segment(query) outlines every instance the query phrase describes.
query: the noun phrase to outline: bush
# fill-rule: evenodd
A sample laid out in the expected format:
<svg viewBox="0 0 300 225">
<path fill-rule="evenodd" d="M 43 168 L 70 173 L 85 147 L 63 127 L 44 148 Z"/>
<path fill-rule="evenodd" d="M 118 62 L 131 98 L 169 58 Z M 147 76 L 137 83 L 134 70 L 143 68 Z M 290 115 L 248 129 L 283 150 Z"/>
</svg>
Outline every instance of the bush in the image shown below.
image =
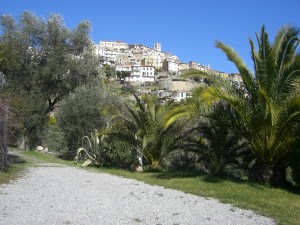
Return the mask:
<svg viewBox="0 0 300 225">
<path fill-rule="evenodd" d="M 136 165 L 138 161 L 137 154 L 132 147 L 127 142 L 119 140 L 113 138 L 109 138 L 106 142 L 102 144 L 102 152 L 101 154 L 103 162 L 103 166 L 119 168 L 125 169 L 129 169 L 134 165 Z"/>
<path fill-rule="evenodd" d="M 77 150 L 81 145 L 81 141 L 83 136 L 89 136 L 91 131 L 97 129 L 106 127 L 112 116 L 114 115 L 120 104 L 117 97 L 108 92 L 99 82 L 93 82 L 88 85 L 84 85 L 76 89 L 74 93 L 64 100 L 59 113 L 58 118 L 58 123 L 66 141 L 68 150 L 67 155 L 72 158 L 74 157 Z"/>
<path fill-rule="evenodd" d="M 56 124 L 54 125 L 48 126 L 48 127 L 45 133 L 45 137 L 43 141 L 43 147 L 46 147 L 50 150 L 48 151 L 57 152 L 62 152 L 66 150 L 67 143 L 64 137 L 64 134 L 58 124 Z"/>
<path fill-rule="evenodd" d="M 198 158 L 197 154 L 183 150 L 178 150 L 170 153 L 164 160 L 162 164 L 162 167 L 167 169 L 176 170 L 194 170 L 199 169 L 197 165 Z"/>
</svg>

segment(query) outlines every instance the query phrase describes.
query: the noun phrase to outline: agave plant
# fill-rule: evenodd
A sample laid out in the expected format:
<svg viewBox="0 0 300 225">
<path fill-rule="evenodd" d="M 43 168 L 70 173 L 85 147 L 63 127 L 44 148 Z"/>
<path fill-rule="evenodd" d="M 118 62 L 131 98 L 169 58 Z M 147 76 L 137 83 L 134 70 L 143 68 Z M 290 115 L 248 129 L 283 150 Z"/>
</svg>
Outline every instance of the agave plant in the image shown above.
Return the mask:
<svg viewBox="0 0 300 225">
<path fill-rule="evenodd" d="M 79 148 L 76 153 L 76 158 L 75 156 L 74 161 L 76 164 L 80 164 L 83 166 L 87 166 L 91 164 L 97 165 L 97 166 L 101 165 L 101 162 L 98 150 L 99 142 L 98 136 L 98 132 L 97 130 L 93 130 L 95 131 L 91 132 L 91 140 L 88 136 L 84 136 L 82 139 L 82 147 Z"/>
</svg>

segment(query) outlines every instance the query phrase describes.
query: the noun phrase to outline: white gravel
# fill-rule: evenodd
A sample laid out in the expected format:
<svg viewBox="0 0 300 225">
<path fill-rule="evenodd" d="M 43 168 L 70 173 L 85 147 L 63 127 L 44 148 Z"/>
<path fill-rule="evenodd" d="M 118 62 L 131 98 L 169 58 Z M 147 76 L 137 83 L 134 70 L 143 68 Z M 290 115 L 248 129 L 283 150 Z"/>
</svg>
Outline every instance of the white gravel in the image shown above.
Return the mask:
<svg viewBox="0 0 300 225">
<path fill-rule="evenodd" d="M 26 174 L 21 178 L 8 184 L 0 186 L 0 225 L 41 225 L 78 224 L 87 225 L 102 224 L 106 225 L 129 224 L 173 225 L 180 224 L 194 224 L 209 225 L 213 224 L 252 225 L 270 225 L 276 223 L 271 219 L 258 215 L 251 211 L 239 209 L 228 204 L 223 204 L 216 200 L 197 196 L 157 186 L 152 186 L 133 180 L 114 176 L 107 174 L 93 172 L 57 164 L 40 164 L 39 167 L 30 168 Z"/>
</svg>

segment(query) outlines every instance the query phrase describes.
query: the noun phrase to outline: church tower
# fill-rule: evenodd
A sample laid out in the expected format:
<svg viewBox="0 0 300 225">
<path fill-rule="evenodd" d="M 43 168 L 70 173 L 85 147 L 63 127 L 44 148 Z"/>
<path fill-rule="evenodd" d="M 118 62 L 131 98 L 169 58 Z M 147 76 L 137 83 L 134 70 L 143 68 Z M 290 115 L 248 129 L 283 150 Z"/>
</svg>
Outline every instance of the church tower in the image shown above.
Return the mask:
<svg viewBox="0 0 300 225">
<path fill-rule="evenodd" d="M 157 43 L 154 43 L 154 50 L 161 52 L 161 44 L 159 42 L 155 42 Z"/>
</svg>

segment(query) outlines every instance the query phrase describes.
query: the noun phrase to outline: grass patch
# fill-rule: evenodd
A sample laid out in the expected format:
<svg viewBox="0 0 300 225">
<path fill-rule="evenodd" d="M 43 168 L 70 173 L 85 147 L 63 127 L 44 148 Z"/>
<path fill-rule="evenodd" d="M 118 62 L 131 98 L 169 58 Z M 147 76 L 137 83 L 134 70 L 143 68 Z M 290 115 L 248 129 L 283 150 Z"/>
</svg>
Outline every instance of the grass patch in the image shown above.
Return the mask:
<svg viewBox="0 0 300 225">
<path fill-rule="evenodd" d="M 23 165 L 18 165 L 14 164 L 4 171 L 1 171 L 0 174 L 0 185 L 3 184 L 7 183 L 12 180 L 14 180 L 20 177 L 22 172 L 24 171 L 26 167 Z"/>
<path fill-rule="evenodd" d="M 75 165 L 73 161 L 69 161 L 60 159 L 54 155 L 50 154 L 48 154 L 32 151 L 20 151 L 20 155 L 21 153 L 24 157 L 25 155 L 26 160 L 32 163 L 38 163 L 42 162 L 49 163 L 58 163 L 66 165 L 71 166 Z"/>
<path fill-rule="evenodd" d="M 22 159 L 21 158 L 9 155 L 10 166 L 5 170 L 0 172 L 0 185 L 3 184 L 7 183 L 20 177 L 27 167 L 28 165 L 28 163 Z"/>
</svg>

